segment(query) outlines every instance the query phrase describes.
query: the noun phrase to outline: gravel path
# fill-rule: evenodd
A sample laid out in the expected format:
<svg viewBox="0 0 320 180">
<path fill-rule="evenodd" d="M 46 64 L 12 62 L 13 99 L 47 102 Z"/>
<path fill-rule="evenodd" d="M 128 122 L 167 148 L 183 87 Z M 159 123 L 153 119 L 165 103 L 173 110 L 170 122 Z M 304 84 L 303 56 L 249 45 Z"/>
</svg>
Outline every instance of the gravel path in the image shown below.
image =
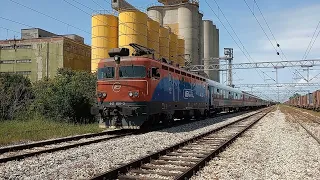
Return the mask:
<svg viewBox="0 0 320 180">
<path fill-rule="evenodd" d="M 28 179 L 86 179 L 112 168 L 119 166 L 123 163 L 127 163 L 135 159 L 160 150 L 164 148 L 175 144 L 183 140 L 185 140 L 202 133 L 207 132 L 213 129 L 236 120 L 247 115 L 255 113 L 251 112 L 236 117 L 230 118 L 222 117 L 195 122 L 193 123 L 171 128 L 165 130 L 152 132 L 140 135 L 127 136 L 123 138 L 111 140 L 103 142 L 56 152 L 27 158 L 20 161 L 12 161 L 0 164 L 0 179 L 6 179 L 10 178 L 17 179 L 28 177 Z M 225 120 L 227 121 L 220 122 L 220 121 Z"/>
<path fill-rule="evenodd" d="M 28 153 L 40 151 L 49 149 L 54 148 L 56 148 L 70 145 L 75 144 L 87 142 L 91 141 L 96 140 L 113 137 L 117 135 L 102 135 L 104 136 L 99 136 L 88 138 L 83 138 L 78 140 L 70 141 L 54 144 L 47 145 L 38 147 L 16 151 L 9 152 L 1 154 L 0 153 L 0 158 L 11 157 L 11 156 L 15 156 Z"/>
<path fill-rule="evenodd" d="M 278 110 L 268 115 L 246 132 L 239 138 L 228 148 L 217 157 L 210 161 L 208 165 L 194 176 L 191 180 L 204 179 L 229 179 L 319 179 L 320 175 L 320 145 L 306 133 L 304 129 L 297 124 L 286 121 L 284 114 L 278 109 Z"/>
</svg>

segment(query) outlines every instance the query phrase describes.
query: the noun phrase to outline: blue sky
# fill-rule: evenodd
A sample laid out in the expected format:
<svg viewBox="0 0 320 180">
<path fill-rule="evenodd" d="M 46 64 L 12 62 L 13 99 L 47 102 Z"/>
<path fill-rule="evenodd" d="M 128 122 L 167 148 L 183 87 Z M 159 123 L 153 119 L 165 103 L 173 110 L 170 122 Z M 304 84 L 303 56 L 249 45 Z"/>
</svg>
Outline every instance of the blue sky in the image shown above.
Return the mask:
<svg viewBox="0 0 320 180">
<path fill-rule="evenodd" d="M 10 30 L 20 32 L 21 28 L 37 27 L 42 28 L 57 34 L 77 34 L 83 36 L 87 44 L 91 44 L 91 18 L 90 14 L 97 10 L 104 10 L 109 14 L 112 10 L 110 4 L 111 0 L 46 0 L 12 0 L 30 7 L 53 17 L 70 25 L 67 25 L 14 3 L 10 0 L 1 0 L 0 13 L 0 39 L 13 38 L 14 35 L 20 38 L 20 33 L 12 32 Z M 276 55 L 275 51 L 247 6 L 243 0 L 216 0 L 221 10 L 219 10 L 217 5 L 214 0 L 206 0 L 218 16 L 218 18 L 208 6 L 205 0 L 200 0 L 200 9 L 204 14 L 204 19 L 208 19 L 212 20 L 220 30 L 220 54 L 222 55 L 224 47 L 230 47 L 234 48 L 234 63 L 250 61 L 244 55 L 222 25 L 223 23 L 236 40 L 238 41 L 227 22 L 220 11 L 224 13 L 246 49 L 255 62 L 262 61 L 281 61 L 280 57 Z M 320 19 L 320 0 L 256 0 L 272 31 L 288 60 L 296 60 L 301 59 L 307 47 L 313 33 Z M 270 79 L 269 76 L 275 79 L 275 73 L 273 69 L 262 69 L 264 73 L 258 70 L 263 78 L 260 77 L 256 70 L 236 70 L 234 76 L 235 84 L 241 84 L 262 83 L 266 82 L 273 83 L 273 81 L 263 79 Z M 292 80 L 294 69 L 290 68 L 279 70 L 279 82 L 303 82 L 303 80 Z M 273 38 L 257 8 L 254 4 L 254 0 L 246 0 L 250 8 L 254 10 L 256 16 L 270 38 L 273 44 L 275 43 Z M 127 0 L 133 5 L 143 10 L 157 2 L 156 0 Z M 315 43 L 307 59 L 313 59 L 320 58 L 320 37 Z M 320 70 L 314 70 L 309 72 L 311 78 L 320 72 Z M 24 25 L 14 23 L 1 18 L 5 18 L 26 24 Z M 259 91 L 270 91 L 270 89 L 253 89 Z M 71 3 L 84 11 L 81 11 L 66 2 Z M 301 72 L 302 75 L 306 76 L 306 72 Z M 319 81 L 316 77 L 313 81 Z M 218 19 L 219 16 L 222 23 Z M 316 67 L 313 69 L 320 69 Z M 8 28 L 8 30 L 2 28 Z"/>
</svg>

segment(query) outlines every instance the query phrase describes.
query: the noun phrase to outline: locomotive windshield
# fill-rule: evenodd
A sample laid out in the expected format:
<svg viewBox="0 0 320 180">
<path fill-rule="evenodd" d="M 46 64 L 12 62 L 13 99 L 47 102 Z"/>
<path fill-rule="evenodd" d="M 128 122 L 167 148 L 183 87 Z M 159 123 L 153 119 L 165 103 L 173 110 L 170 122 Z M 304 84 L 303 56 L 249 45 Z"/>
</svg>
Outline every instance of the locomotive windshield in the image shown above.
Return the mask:
<svg viewBox="0 0 320 180">
<path fill-rule="evenodd" d="M 98 79 L 103 79 L 114 78 L 115 72 L 115 68 L 113 67 L 105 67 L 103 68 L 99 68 L 98 71 Z"/>
<path fill-rule="evenodd" d="M 122 78 L 142 78 L 146 77 L 146 68 L 143 66 L 121 66 L 119 69 L 119 77 Z"/>
</svg>

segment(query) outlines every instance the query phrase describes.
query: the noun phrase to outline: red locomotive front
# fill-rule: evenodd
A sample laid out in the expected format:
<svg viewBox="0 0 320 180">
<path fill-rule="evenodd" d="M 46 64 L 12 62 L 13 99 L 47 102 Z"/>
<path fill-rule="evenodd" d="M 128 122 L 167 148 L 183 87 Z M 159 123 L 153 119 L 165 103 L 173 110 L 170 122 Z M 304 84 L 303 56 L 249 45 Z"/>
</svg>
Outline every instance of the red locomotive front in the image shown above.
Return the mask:
<svg viewBox="0 0 320 180">
<path fill-rule="evenodd" d="M 97 106 L 92 108 L 92 114 L 98 115 L 100 122 L 100 126 L 111 128 L 116 128 L 135 129 L 140 128 L 147 119 L 149 110 L 150 100 L 152 97 L 152 91 L 156 85 L 155 82 L 149 79 L 156 73 L 157 67 L 154 65 L 152 60 L 146 57 L 127 56 L 128 53 L 119 52 L 127 49 L 119 49 L 115 56 L 111 54 L 111 58 L 101 60 L 98 65 L 97 76 L 98 79 L 97 84 Z"/>
</svg>

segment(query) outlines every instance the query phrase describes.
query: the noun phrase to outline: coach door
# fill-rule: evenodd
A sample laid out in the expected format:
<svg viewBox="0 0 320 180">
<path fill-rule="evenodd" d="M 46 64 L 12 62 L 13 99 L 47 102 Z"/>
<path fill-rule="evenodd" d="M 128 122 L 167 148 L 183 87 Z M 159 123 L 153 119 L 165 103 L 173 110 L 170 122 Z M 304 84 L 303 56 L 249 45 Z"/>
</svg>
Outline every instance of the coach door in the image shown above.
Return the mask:
<svg viewBox="0 0 320 180">
<path fill-rule="evenodd" d="M 170 89 L 169 87 L 172 97 L 172 101 L 176 102 L 177 100 L 177 95 L 178 95 L 176 91 L 176 86 L 174 80 L 174 79 L 171 73 L 169 73 L 169 83 Z"/>
<path fill-rule="evenodd" d="M 215 89 L 211 86 L 208 86 L 209 94 L 209 106 L 210 108 L 213 104 L 212 105 L 213 96 L 213 92 L 214 94 L 213 89 Z"/>
<path fill-rule="evenodd" d="M 175 97 L 174 95 L 174 101 L 179 101 L 179 81 L 175 81 L 173 78 L 174 86 L 174 93 Z"/>
</svg>

